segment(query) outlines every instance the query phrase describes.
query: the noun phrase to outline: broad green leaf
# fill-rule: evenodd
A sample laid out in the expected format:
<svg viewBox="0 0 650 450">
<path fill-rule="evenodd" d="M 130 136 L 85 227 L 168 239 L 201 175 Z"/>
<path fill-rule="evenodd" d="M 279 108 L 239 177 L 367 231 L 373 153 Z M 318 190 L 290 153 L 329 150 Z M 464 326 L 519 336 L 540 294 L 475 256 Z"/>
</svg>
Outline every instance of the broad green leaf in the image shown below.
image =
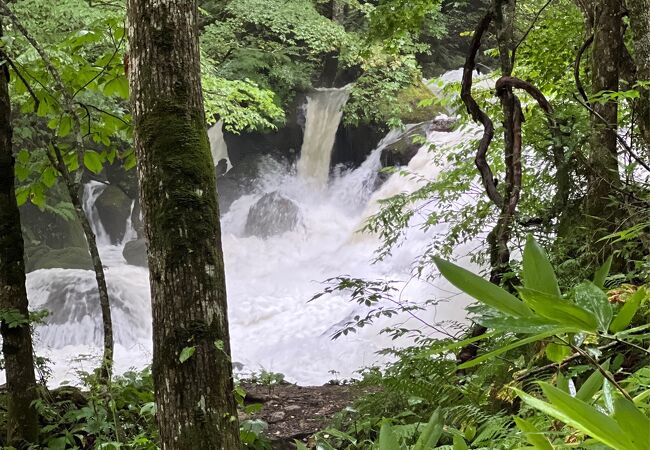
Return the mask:
<svg viewBox="0 0 650 450">
<path fill-rule="evenodd" d="M 46 202 L 42 185 L 36 183 L 31 186 L 30 196 L 29 196 L 31 203 L 40 208 L 44 207 Z"/>
<path fill-rule="evenodd" d="M 440 272 L 449 282 L 475 299 L 508 315 L 516 317 L 531 317 L 532 313 L 529 308 L 513 295 L 503 289 L 475 274 L 454 264 L 435 256 L 434 261 Z"/>
<path fill-rule="evenodd" d="M 541 317 L 536 317 L 518 318 L 510 316 L 501 315 L 491 317 L 483 316 L 475 317 L 475 321 L 486 328 L 513 333 L 536 334 L 554 329 L 558 326 L 557 322 Z"/>
<path fill-rule="evenodd" d="M 386 422 L 382 425 L 380 430 L 379 445 L 379 450 L 398 450 L 401 448 L 398 441 L 397 437 L 393 431 L 389 423 Z"/>
<path fill-rule="evenodd" d="M 594 395 L 600 390 L 603 384 L 604 377 L 602 373 L 597 369 L 587 378 L 587 379 L 578 390 L 575 397 L 580 400 L 589 403 Z M 602 369 L 609 370 L 609 359 L 600 366 L 604 368 Z"/>
<path fill-rule="evenodd" d="M 86 150 L 84 154 L 84 165 L 87 169 L 96 174 L 98 174 L 103 170 L 102 158 L 100 154 L 92 150 Z"/>
<path fill-rule="evenodd" d="M 24 165 L 28 164 L 30 160 L 30 154 L 28 150 L 23 149 L 21 150 L 20 150 L 16 156 L 17 161 Z"/>
<path fill-rule="evenodd" d="M 561 297 L 561 293 L 558 284 L 554 271 L 544 251 L 534 239 L 532 235 L 528 235 L 523 255 L 523 283 L 526 288 L 545 293 L 551 296 Z"/>
<path fill-rule="evenodd" d="M 515 416 L 513 418 L 518 428 L 524 432 L 527 440 L 535 449 L 540 450 L 553 450 L 553 446 L 551 444 L 541 431 L 538 430 L 531 422 L 519 417 Z"/>
<path fill-rule="evenodd" d="M 650 419 L 642 412 L 629 400 L 622 397 L 617 397 L 614 402 L 614 412 L 613 417 L 627 434 L 630 440 L 639 448 L 650 448 Z"/>
<path fill-rule="evenodd" d="M 25 181 L 29 176 L 31 172 L 28 167 L 27 167 L 23 165 L 16 165 L 14 169 L 14 172 L 17 179 L 21 182 Z"/>
<path fill-rule="evenodd" d="M 615 317 L 610 326 L 610 332 L 617 333 L 624 330 L 631 322 L 639 308 L 648 298 L 646 291 L 644 287 L 640 287 L 637 291 L 628 298 Z"/>
<path fill-rule="evenodd" d="M 443 425 L 440 416 L 440 409 L 438 408 L 433 413 L 430 419 L 413 448 L 413 450 L 426 450 L 435 447 L 442 433 Z"/>
<path fill-rule="evenodd" d="M 559 420 L 574 428 L 579 430 L 616 450 L 630 450 L 634 448 L 631 443 L 625 436 L 620 426 L 612 419 L 588 404 L 576 399 L 546 383 L 540 382 L 543 392 L 549 399 L 550 403 L 536 398 L 518 389 L 512 388 L 523 401 L 534 408 Z"/>
<path fill-rule="evenodd" d="M 189 359 L 195 352 L 196 351 L 196 347 L 194 346 L 190 346 L 192 347 L 187 347 L 183 348 L 180 354 L 179 359 L 180 362 L 183 363 Z"/>
<path fill-rule="evenodd" d="M 519 340 L 510 344 L 497 349 L 493 351 L 466 362 L 458 366 L 458 369 L 463 369 L 473 367 L 487 360 L 506 352 L 524 345 L 544 339 L 557 334 L 563 334 L 569 330 L 562 328 L 557 328 L 557 329 L 538 334 L 524 339 Z"/>
<path fill-rule="evenodd" d="M 610 255 L 603 265 L 598 269 L 594 275 L 593 284 L 602 289 L 603 289 L 607 277 L 610 271 L 611 265 L 614 256 Z"/>
<path fill-rule="evenodd" d="M 57 133 L 59 137 L 65 137 L 69 135 L 72 128 L 72 121 L 71 117 L 66 115 L 67 116 L 62 117 L 59 126 Z"/>
<path fill-rule="evenodd" d="M 103 92 L 106 96 L 112 96 L 116 94 L 120 97 L 124 99 L 128 99 L 129 95 L 129 91 L 128 80 L 123 76 L 119 76 L 109 81 L 108 81 L 104 87 Z"/>
<path fill-rule="evenodd" d="M 552 342 L 547 344 L 545 348 L 545 352 L 546 356 L 551 362 L 560 363 L 567 357 L 572 353 L 571 348 L 564 344 L 559 344 Z"/>
<path fill-rule="evenodd" d="M 541 316 L 554 321 L 566 327 L 574 327 L 582 331 L 595 332 L 598 328 L 598 321 L 594 314 L 562 298 L 549 295 L 545 293 L 525 288 L 520 288 L 519 292 L 525 303 L 537 313 Z"/>
<path fill-rule="evenodd" d="M 458 435 L 454 435 L 453 438 L 453 450 L 469 450 L 469 449 L 466 442 L 465 441 L 462 437 Z"/>
<path fill-rule="evenodd" d="M 57 170 L 50 166 L 45 169 L 41 175 L 41 180 L 44 185 L 50 188 L 55 184 L 59 174 Z"/>
<path fill-rule="evenodd" d="M 582 308 L 593 313 L 596 317 L 601 331 L 606 332 L 611 322 L 613 313 L 612 306 L 603 290 L 591 282 L 585 281 L 574 288 L 575 303 Z"/>
<path fill-rule="evenodd" d="M 29 198 L 29 194 L 30 192 L 29 188 L 25 186 L 26 187 L 21 187 L 16 189 L 16 198 L 18 206 L 21 206 L 26 203 L 27 199 Z"/>
</svg>

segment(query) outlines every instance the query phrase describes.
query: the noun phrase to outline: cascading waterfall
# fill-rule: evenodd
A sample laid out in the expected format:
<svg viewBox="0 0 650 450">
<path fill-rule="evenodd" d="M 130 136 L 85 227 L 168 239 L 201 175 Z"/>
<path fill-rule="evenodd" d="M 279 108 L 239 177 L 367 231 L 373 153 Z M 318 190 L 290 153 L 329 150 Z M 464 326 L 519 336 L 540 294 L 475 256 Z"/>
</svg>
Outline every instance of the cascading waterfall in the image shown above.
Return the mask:
<svg viewBox="0 0 650 450">
<path fill-rule="evenodd" d="M 365 307 L 350 303 L 345 293 L 330 294 L 312 302 L 307 301 L 324 287 L 319 281 L 343 274 L 355 277 L 397 281 L 402 296 L 416 302 L 434 298 L 448 298 L 453 290 L 444 280 L 426 281 L 412 277 L 412 264 L 436 233 L 444 232 L 444 226 L 423 231 L 418 225 L 409 229 L 405 241 L 385 260 L 370 265 L 379 242 L 378 237 L 357 232 L 369 215 L 377 211 L 380 199 L 419 188 L 422 178 L 433 179 L 441 168 L 432 162 L 428 145 L 424 145 L 408 165 L 408 170 L 419 176 L 409 177 L 392 174 L 377 190 L 381 151 L 403 133 L 392 131 L 357 169 L 340 170 L 329 179 L 330 152 L 347 95 L 345 90 L 320 90 L 310 97 L 303 151 L 296 174 L 282 164 L 269 162 L 256 182 L 257 193 L 239 197 L 221 219 L 228 294 L 233 361 L 242 364 L 245 372 L 266 370 L 284 373 L 289 380 L 304 384 L 322 384 L 331 378 L 330 371 L 336 371 L 339 378 L 348 378 L 364 366 L 384 363 L 386 358 L 375 353 L 396 343 L 377 332 L 393 320 L 380 319 L 376 326 L 364 328 L 333 342 L 329 339 L 336 327 L 364 311 Z M 37 327 L 36 351 L 54 361 L 52 384 L 76 379 L 75 369 L 92 370 L 99 362 L 79 361 L 79 355 L 101 356 L 101 321 L 93 272 L 84 270 L 47 269 L 28 273 L 28 291 L 33 308 L 46 308 L 53 312 L 46 325 Z M 148 274 L 146 269 L 128 265 L 121 255 L 122 245 L 110 245 L 110 240 L 101 239 L 100 252 L 104 257 L 116 339 L 116 372 L 143 367 L 151 360 L 151 319 Z M 263 238 L 245 234 L 248 211 L 265 193 L 276 192 L 295 203 L 302 215 L 301 227 Z M 421 313 L 427 322 L 444 319 L 464 320 L 463 302 L 456 300 Z M 465 132 L 430 132 L 427 137 L 437 148 L 450 147 L 474 135 Z M 102 227 L 93 207 L 94 200 L 101 192 L 101 187 L 91 182 L 86 188 L 86 209 L 99 236 Z M 418 323 L 407 317 L 399 317 L 408 326 L 418 327 Z"/>
<path fill-rule="evenodd" d="M 319 187 L 326 185 L 328 180 L 332 148 L 334 144 L 336 135 L 343 113 L 342 109 L 349 97 L 349 89 L 347 86 L 342 88 L 325 88 L 317 89 L 308 95 L 307 100 L 306 116 L 304 137 L 299 160 L 297 164 L 298 175 L 304 179 L 309 180 Z"/>
<path fill-rule="evenodd" d="M 111 242 L 110 237 L 106 231 L 99 217 L 95 204 L 97 199 L 102 193 L 106 189 L 107 185 L 97 181 L 90 181 L 84 185 L 83 197 L 83 208 L 89 219 L 93 233 L 95 234 L 96 240 L 98 245 L 110 245 Z"/>
</svg>

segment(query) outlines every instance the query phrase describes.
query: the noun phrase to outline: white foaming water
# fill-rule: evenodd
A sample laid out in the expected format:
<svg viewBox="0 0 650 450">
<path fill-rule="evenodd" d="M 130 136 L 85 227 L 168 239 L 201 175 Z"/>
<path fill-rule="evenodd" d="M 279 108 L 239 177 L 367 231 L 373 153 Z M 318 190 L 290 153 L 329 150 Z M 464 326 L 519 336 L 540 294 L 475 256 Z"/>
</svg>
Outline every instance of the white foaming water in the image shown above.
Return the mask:
<svg viewBox="0 0 650 450">
<path fill-rule="evenodd" d="M 385 325 L 398 321 L 405 326 L 420 327 L 419 322 L 407 316 L 378 320 L 376 324 L 332 342 L 331 335 L 336 329 L 356 315 L 362 315 L 367 309 L 351 302 L 345 293 L 324 296 L 312 302 L 308 299 L 323 289 L 322 280 L 341 275 L 377 280 L 394 280 L 401 291 L 400 297 L 416 302 L 434 298 L 449 298 L 455 292 L 445 280 L 420 280 L 412 276 L 412 265 L 434 235 L 445 231 L 444 225 L 424 232 L 417 226 L 408 231 L 404 244 L 395 249 L 390 257 L 375 264 L 370 263 L 379 244 L 377 237 L 358 233 L 367 217 L 377 211 L 379 200 L 401 192 L 412 192 L 426 179 L 434 179 L 441 169 L 433 163 L 426 144 L 412 160 L 407 169 L 416 176 L 392 175 L 376 190 L 382 148 L 399 137 L 400 132 L 391 132 L 359 168 L 338 173 L 329 183 L 315 185 L 312 178 L 271 161 L 267 162 L 257 183 L 258 192 L 238 198 L 222 218 L 222 223 L 233 360 L 244 365 L 244 371 L 267 370 L 284 373 L 289 380 L 303 384 L 321 384 L 333 378 L 332 371 L 340 378 L 351 377 L 361 367 L 387 362 L 376 351 L 394 345 L 390 338 L 378 333 Z M 53 310 L 49 324 L 38 328 L 37 352 L 54 360 L 52 384 L 75 379 L 75 369 L 93 370 L 98 361 L 79 361 L 79 355 L 101 355 L 101 320 L 93 271 L 52 269 L 33 272 L 28 275 L 28 291 L 32 307 Z M 143 367 L 151 362 L 151 320 L 148 270 L 126 264 L 121 255 L 122 246 L 112 246 L 103 240 L 100 250 L 104 257 L 116 339 L 116 372 Z M 244 234 L 248 210 L 262 195 L 275 191 L 295 202 L 302 214 L 302 224 L 294 230 L 264 239 Z M 442 320 L 463 320 L 466 301 L 455 300 L 420 313 L 421 318 L 429 323 Z M 431 132 L 427 138 L 439 148 L 450 146 L 473 136 L 459 132 Z M 87 186 L 87 210 L 94 219 L 91 197 L 100 194 L 99 186 Z M 329 157 L 320 161 L 319 173 L 329 171 Z"/>
<path fill-rule="evenodd" d="M 342 109 L 349 96 L 349 90 L 347 86 L 342 88 L 317 89 L 308 95 L 304 138 L 300 158 L 297 165 L 298 174 L 304 179 L 312 180 L 315 185 L 322 187 L 327 184 L 330 165 L 331 152 L 339 125 L 343 113 Z"/>
<path fill-rule="evenodd" d="M 106 184 L 96 181 L 91 181 L 84 185 L 83 198 L 83 208 L 90 222 L 92 230 L 95 235 L 96 241 L 98 246 L 111 246 L 111 240 L 99 218 L 99 215 L 95 206 L 95 203 L 97 199 L 106 188 Z"/>
</svg>

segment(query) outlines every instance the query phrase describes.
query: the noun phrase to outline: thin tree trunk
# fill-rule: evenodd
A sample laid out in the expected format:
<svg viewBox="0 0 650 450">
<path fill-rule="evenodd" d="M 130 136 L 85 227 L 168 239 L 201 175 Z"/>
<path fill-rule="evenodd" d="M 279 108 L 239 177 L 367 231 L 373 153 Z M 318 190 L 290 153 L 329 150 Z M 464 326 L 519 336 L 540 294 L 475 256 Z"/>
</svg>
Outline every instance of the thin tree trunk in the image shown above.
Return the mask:
<svg viewBox="0 0 650 450">
<path fill-rule="evenodd" d="M 6 61 L 0 70 L 0 309 L 6 314 L 12 314 L 13 318 L 4 317 L 0 328 L 3 341 L 2 351 L 4 356 L 7 385 L 7 444 L 17 446 L 24 442 L 35 443 L 38 436 L 38 416 L 31 404 L 37 397 L 31 333 L 28 317 L 28 302 L 25 284 L 24 247 L 19 212 L 15 196 L 14 175 L 14 160 L 12 149 L 11 109 L 9 93 L 9 75 Z M 19 321 L 13 324 L 8 320 Z M 0 37 L 2 32 L 0 24 Z"/>
<path fill-rule="evenodd" d="M 75 177 L 68 170 L 60 150 L 55 143 L 51 143 L 53 154 L 48 152 L 51 163 L 60 173 L 66 186 L 70 199 L 83 230 L 92 262 L 98 289 L 103 328 L 103 355 L 99 374 L 100 380 L 106 383 L 110 381 L 113 365 L 114 343 L 111 310 L 103 264 L 98 249 L 94 232 L 83 208 L 82 200 L 79 196 L 80 185 L 75 182 Z"/>
<path fill-rule="evenodd" d="M 130 56 L 130 83 L 141 202 L 148 248 L 152 300 L 154 349 L 153 373 L 158 411 L 157 415 L 162 449 L 221 449 L 232 450 L 240 448 L 237 415 L 234 398 L 227 315 L 226 291 L 215 177 L 208 140 L 201 93 L 196 1 L 160 0 L 128 0 Z"/>
</svg>

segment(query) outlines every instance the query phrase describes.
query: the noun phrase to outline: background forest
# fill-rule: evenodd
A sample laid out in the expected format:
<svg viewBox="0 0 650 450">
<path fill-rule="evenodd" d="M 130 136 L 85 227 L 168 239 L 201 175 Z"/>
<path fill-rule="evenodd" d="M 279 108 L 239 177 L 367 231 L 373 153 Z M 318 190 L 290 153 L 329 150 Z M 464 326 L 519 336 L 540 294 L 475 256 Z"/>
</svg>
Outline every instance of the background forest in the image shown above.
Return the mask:
<svg viewBox="0 0 650 450">
<path fill-rule="evenodd" d="M 182 6 L 197 25 L 157 29 L 144 0 L 0 1 L 2 77 L 0 83 L 0 312 L 6 382 L 0 394 L 0 429 L 3 448 L 94 449 L 237 448 L 400 449 L 650 449 L 650 329 L 647 285 L 650 277 L 650 2 L 646 0 L 204 0 Z M 346 387 L 347 404 L 318 422 L 317 429 L 272 435 L 257 392 L 282 387 L 285 378 L 303 385 L 324 382 Z M 172 47 L 197 35 L 199 44 L 186 79 L 199 78 L 202 91 L 188 89 L 187 102 L 200 109 L 200 137 L 165 114 L 152 126 L 141 102 L 160 95 L 152 86 L 174 72 L 174 60 L 145 65 L 146 45 Z M 220 330 L 207 332 L 172 308 L 149 307 L 149 287 L 164 286 L 166 264 L 185 265 L 206 273 L 186 294 L 215 298 Z M 179 179 L 163 179 L 169 186 L 199 179 L 217 185 L 219 204 L 201 203 L 202 189 L 187 188 L 180 203 L 188 214 L 165 213 L 165 196 L 154 194 L 157 166 L 178 168 Z M 184 221 L 217 231 L 217 258 L 191 266 L 201 247 L 173 227 Z M 73 382 L 59 375 L 68 363 L 42 351 L 41 340 L 78 358 Z M 276 356 L 286 374 L 248 367 L 269 353 L 266 340 L 282 344 Z M 143 362 L 152 352 L 124 354 L 124 342 L 151 340 L 153 326 L 155 363 Z M 160 345 L 154 340 L 176 321 L 184 328 Z M 181 423 L 193 432 L 195 441 L 173 437 Z M 293 294 L 298 306 L 282 310 L 275 304 Z M 271 307 L 255 296 L 272 284 Z M 270 327 L 254 322 L 276 313 L 282 318 Z M 197 150 L 184 152 L 177 135 L 187 136 Z M 85 358 L 91 346 L 101 349 L 101 358 Z M 224 258 L 230 314 L 225 314 Z M 380 360 L 366 358 L 376 343 Z"/>
</svg>

